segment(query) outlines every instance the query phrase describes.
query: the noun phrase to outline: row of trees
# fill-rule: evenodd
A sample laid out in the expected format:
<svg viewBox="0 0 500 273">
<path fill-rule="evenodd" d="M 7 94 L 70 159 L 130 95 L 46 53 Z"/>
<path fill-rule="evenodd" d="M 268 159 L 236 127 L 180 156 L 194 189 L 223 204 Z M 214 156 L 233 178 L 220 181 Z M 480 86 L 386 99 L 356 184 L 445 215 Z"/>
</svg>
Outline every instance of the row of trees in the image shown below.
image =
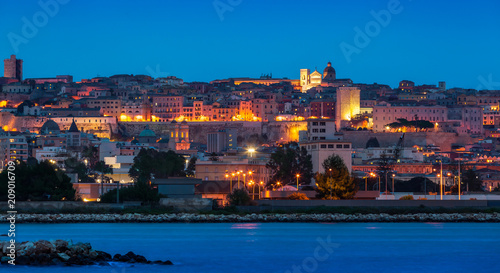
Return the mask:
<svg viewBox="0 0 500 273">
<path fill-rule="evenodd" d="M 304 147 L 299 147 L 296 142 L 280 146 L 271 156 L 270 160 L 266 166 L 270 171 L 271 175 L 267 188 L 275 188 L 281 185 L 296 185 L 297 181 L 297 174 L 301 184 L 305 184 L 309 185 L 313 177 L 317 186 L 317 198 L 328 199 L 352 199 L 357 191 L 357 186 L 348 169 L 341 157 L 337 155 L 333 155 L 327 158 L 322 164 L 325 172 L 314 174 L 312 160 L 311 156 Z"/>
<path fill-rule="evenodd" d="M 434 128 L 434 124 L 432 122 L 425 120 L 420 120 L 416 119 L 416 120 L 409 121 L 405 119 L 397 119 L 397 122 L 395 122 L 385 125 L 392 129 L 402 129 L 404 128 L 413 129 L 417 131 L 426 131 L 426 130 Z"/>
<path fill-rule="evenodd" d="M 270 170 L 271 176 L 267 186 L 269 188 L 274 188 L 278 186 L 278 181 L 280 185 L 292 184 L 296 183 L 297 175 L 299 175 L 299 181 L 303 184 L 310 184 L 311 180 L 314 176 L 311 155 L 308 154 L 305 147 L 301 147 L 296 143 L 292 142 L 281 146 L 272 154 L 269 161 L 265 166 Z"/>
</svg>

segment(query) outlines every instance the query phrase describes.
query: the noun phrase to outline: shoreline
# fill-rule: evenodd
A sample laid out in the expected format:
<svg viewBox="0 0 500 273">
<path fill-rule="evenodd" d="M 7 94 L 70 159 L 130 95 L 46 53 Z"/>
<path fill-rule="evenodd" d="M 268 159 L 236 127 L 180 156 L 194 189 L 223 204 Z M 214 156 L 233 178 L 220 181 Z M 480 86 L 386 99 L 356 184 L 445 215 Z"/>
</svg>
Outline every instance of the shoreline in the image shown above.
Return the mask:
<svg viewBox="0 0 500 273">
<path fill-rule="evenodd" d="M 362 214 L 325 213 L 309 214 L 294 213 L 284 214 L 271 213 L 267 214 L 249 214 L 243 215 L 233 214 L 225 215 L 185 213 L 170 213 L 153 215 L 136 213 L 124 214 L 17 214 L 16 219 L 16 223 L 249 223 L 253 222 L 266 223 L 287 222 L 292 223 L 329 222 L 350 222 L 354 223 L 359 222 L 475 222 L 496 223 L 500 223 L 500 213 L 419 213 L 397 214 L 378 213 Z M 2 214 L 0 224 L 8 223 L 6 215 Z"/>
</svg>

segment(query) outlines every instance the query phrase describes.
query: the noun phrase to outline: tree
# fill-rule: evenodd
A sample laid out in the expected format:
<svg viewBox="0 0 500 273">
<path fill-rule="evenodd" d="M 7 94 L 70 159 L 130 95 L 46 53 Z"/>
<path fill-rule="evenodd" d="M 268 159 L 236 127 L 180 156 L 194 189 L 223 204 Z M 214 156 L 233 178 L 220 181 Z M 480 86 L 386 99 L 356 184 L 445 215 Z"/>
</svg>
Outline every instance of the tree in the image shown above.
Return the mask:
<svg viewBox="0 0 500 273">
<path fill-rule="evenodd" d="M 92 170 L 94 169 L 98 161 L 99 163 L 99 151 L 98 147 L 94 146 L 86 146 L 88 147 L 84 147 L 82 152 L 82 156 L 86 161 L 87 159 L 87 164 L 88 168 Z"/>
<path fill-rule="evenodd" d="M 79 180 L 83 183 L 87 183 L 94 182 L 94 180 L 88 175 L 89 171 L 86 165 L 74 157 L 69 157 L 71 158 L 67 158 L 64 162 L 64 164 L 66 168 L 66 172 L 71 173 L 77 173 Z"/>
<path fill-rule="evenodd" d="M 38 201 L 45 201 L 49 200 L 54 201 L 68 200 L 69 201 L 76 200 L 76 191 L 73 187 L 71 180 L 64 172 L 46 160 L 39 163 L 30 162 L 31 166 L 21 161 L 15 164 L 15 170 L 10 172 L 15 174 L 16 188 L 16 201 L 23 201 L 29 200 Z M 4 189 L 8 188 L 9 177 L 13 177 L 7 173 L 9 173 L 7 168 L 0 173 L 0 187 Z M 0 200 L 7 200 L 7 190 L 3 190 L 0 193 Z"/>
<path fill-rule="evenodd" d="M 380 155 L 380 157 L 377 162 L 377 169 L 379 172 L 379 174 L 384 182 L 384 183 L 388 183 L 388 173 L 392 171 L 394 168 L 394 164 L 396 160 L 394 157 L 387 155 L 384 150 L 384 152 Z"/>
<path fill-rule="evenodd" d="M 98 161 L 96 164 L 94 169 L 95 173 L 95 177 L 100 176 L 101 190 L 101 192 L 104 192 L 104 189 L 105 177 L 109 183 L 110 178 L 104 175 L 108 174 L 112 174 L 113 173 L 113 169 L 103 161 Z"/>
<path fill-rule="evenodd" d="M 353 199 L 358 189 L 358 187 L 349 173 L 348 169 L 341 157 L 337 155 L 331 155 L 322 163 L 325 173 L 319 173 L 316 175 L 317 193 L 318 198 L 334 200 L 343 199 Z"/>
<path fill-rule="evenodd" d="M 309 198 L 303 193 L 295 192 L 297 193 L 293 193 L 290 195 L 288 197 L 289 200 L 309 200 Z"/>
<path fill-rule="evenodd" d="M 277 182 L 279 182 L 283 185 L 290 184 L 296 185 L 296 175 L 299 174 L 299 182 L 306 185 L 309 184 L 313 176 L 312 168 L 313 170 L 311 155 L 309 155 L 304 147 L 300 147 L 295 143 L 291 143 L 280 147 L 273 153 L 272 153 L 269 161 L 265 166 L 271 171 L 271 178 L 267 185 L 268 189 L 276 186 Z"/>
<path fill-rule="evenodd" d="M 195 176 L 196 164 L 197 158 L 198 157 L 194 156 L 189 160 L 188 165 L 186 169 L 186 176 L 189 177 L 193 177 Z"/>
<path fill-rule="evenodd" d="M 129 201 L 140 201 L 146 204 L 154 204 L 158 203 L 161 198 L 166 196 L 159 194 L 157 190 L 151 188 L 148 184 L 144 183 L 138 183 L 132 186 L 120 188 L 119 193 L 120 198 L 120 202 Z M 101 196 L 101 202 L 106 203 L 115 203 L 117 199 L 117 189 L 114 189 L 107 192 Z"/>
<path fill-rule="evenodd" d="M 395 183 L 395 189 L 399 192 L 427 192 L 434 191 L 439 188 L 436 184 L 427 178 L 423 177 L 415 177 L 407 181 L 402 181 L 396 180 Z"/>
<path fill-rule="evenodd" d="M 164 152 L 159 152 L 154 149 L 142 149 L 134 159 L 134 163 L 129 172 L 130 177 L 132 177 L 136 183 L 149 183 L 153 175 L 156 178 L 167 178 L 173 176 L 178 176 L 180 177 L 185 176 L 184 167 L 185 162 L 184 158 L 172 151 Z"/>
<path fill-rule="evenodd" d="M 469 169 L 464 173 L 462 181 L 466 191 L 473 192 L 483 191 L 483 182 L 479 177 L 475 170 L 471 169 Z"/>
<path fill-rule="evenodd" d="M 248 192 L 244 189 L 234 189 L 227 197 L 228 201 L 231 206 L 246 206 L 250 205 L 252 201 L 250 196 Z"/>
</svg>

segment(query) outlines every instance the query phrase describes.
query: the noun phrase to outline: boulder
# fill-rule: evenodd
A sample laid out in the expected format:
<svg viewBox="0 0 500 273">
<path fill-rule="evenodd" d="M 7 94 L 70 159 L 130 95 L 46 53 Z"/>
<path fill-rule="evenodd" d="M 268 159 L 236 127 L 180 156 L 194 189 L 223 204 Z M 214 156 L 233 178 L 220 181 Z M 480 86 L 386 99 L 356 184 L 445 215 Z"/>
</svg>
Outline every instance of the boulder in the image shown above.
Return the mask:
<svg viewBox="0 0 500 273">
<path fill-rule="evenodd" d="M 41 266 L 56 265 L 65 265 L 69 266 L 76 265 L 109 265 L 107 261 L 116 261 L 130 263 L 140 263 L 151 264 L 152 262 L 147 260 L 144 256 L 135 254 L 134 252 L 130 251 L 124 255 L 117 254 L 113 256 L 106 252 L 94 250 L 89 243 L 79 243 L 73 244 L 70 242 L 62 240 L 49 241 L 45 240 L 41 240 L 34 242 L 23 242 L 16 245 L 17 255 L 16 260 L 16 264 L 25 265 Z M 7 241 L 0 241 L 0 249 L 2 252 L 0 263 L 7 264 L 10 259 L 4 251 L 9 246 Z M 155 261 L 154 264 L 168 265 L 172 265 L 172 261 Z"/>
<path fill-rule="evenodd" d="M 63 252 L 64 252 L 69 249 L 68 248 L 69 243 L 67 241 L 63 240 L 55 240 L 53 243 L 54 247 L 55 246 L 58 253 Z"/>
<path fill-rule="evenodd" d="M 16 258 L 16 265 L 29 265 L 30 263 L 30 257 L 28 256 L 19 256 L 17 257 Z"/>
<path fill-rule="evenodd" d="M 110 261 L 112 260 L 112 256 L 108 253 L 101 251 L 95 251 L 99 254 L 98 255 L 97 259 L 99 260 L 106 261 Z"/>
<path fill-rule="evenodd" d="M 58 253 L 57 255 L 59 256 L 60 260 L 65 261 L 63 262 L 67 262 L 70 258 L 71 257 L 66 254 L 66 253 Z"/>
<path fill-rule="evenodd" d="M 0 263 L 3 264 L 7 264 L 9 260 L 10 262 L 11 258 L 7 256 L 3 256 L 2 258 L 1 256 Z"/>
<path fill-rule="evenodd" d="M 121 257 L 120 255 L 119 261 L 123 262 L 127 262 L 131 260 L 131 259 L 130 257 L 126 255 L 122 255 Z"/>
<path fill-rule="evenodd" d="M 54 245 L 50 242 L 46 240 L 40 240 L 34 243 L 35 250 L 35 254 L 43 254 L 41 253 L 49 254 L 56 251 L 56 249 Z"/>
</svg>

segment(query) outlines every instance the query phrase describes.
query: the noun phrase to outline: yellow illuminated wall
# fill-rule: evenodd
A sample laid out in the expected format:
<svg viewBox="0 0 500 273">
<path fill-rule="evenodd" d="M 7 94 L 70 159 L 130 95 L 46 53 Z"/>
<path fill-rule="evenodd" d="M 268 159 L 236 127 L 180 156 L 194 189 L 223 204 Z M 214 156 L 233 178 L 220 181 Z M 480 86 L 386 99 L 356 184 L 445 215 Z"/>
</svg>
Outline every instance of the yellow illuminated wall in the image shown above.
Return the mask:
<svg viewBox="0 0 500 273">
<path fill-rule="evenodd" d="M 349 121 L 356 115 L 360 114 L 360 89 L 353 87 L 339 87 L 337 90 L 336 115 L 336 121 L 337 131 L 339 131 L 342 126 L 342 121 Z"/>
</svg>

